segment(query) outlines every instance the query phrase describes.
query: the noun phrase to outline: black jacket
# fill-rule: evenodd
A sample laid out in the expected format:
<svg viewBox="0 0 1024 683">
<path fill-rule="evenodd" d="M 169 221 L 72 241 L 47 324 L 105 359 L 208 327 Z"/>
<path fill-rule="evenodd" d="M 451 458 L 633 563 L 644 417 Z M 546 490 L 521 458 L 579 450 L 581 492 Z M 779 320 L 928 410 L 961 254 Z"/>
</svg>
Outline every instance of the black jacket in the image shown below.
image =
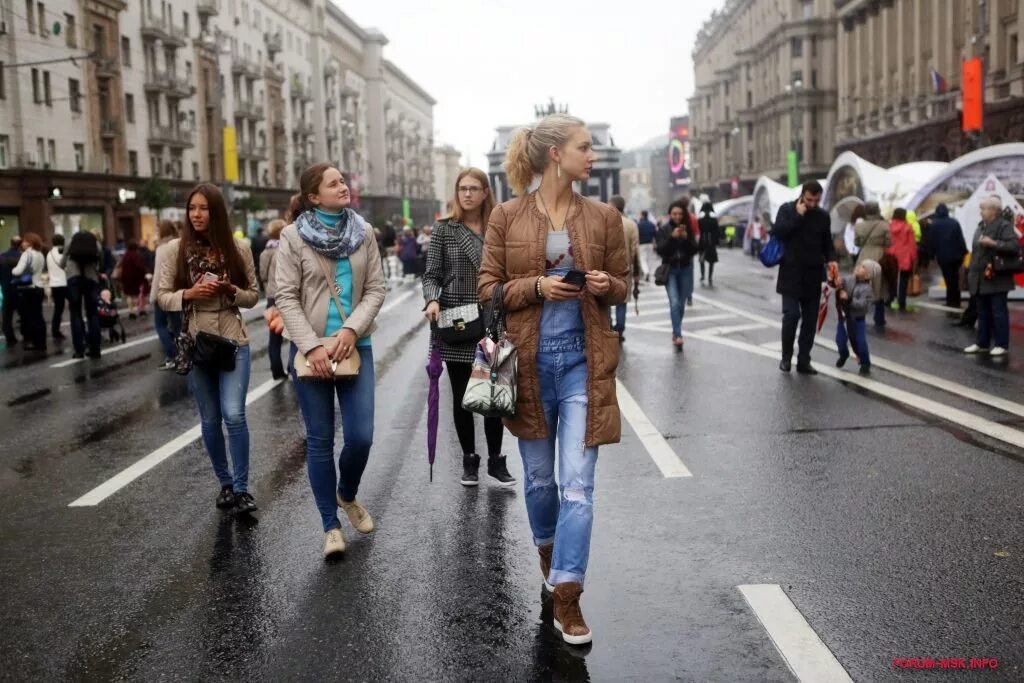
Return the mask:
<svg viewBox="0 0 1024 683">
<path fill-rule="evenodd" d="M 686 225 L 687 235 L 684 239 L 672 237 L 672 232 L 676 226 L 670 220 L 659 227 L 655 235 L 655 250 L 661 258 L 663 263 L 667 263 L 671 266 L 692 266 L 692 260 L 697 251 L 697 243 L 691 229 Z"/>
<path fill-rule="evenodd" d="M 700 232 L 698 247 L 705 260 L 713 263 L 718 261 L 717 248 L 720 244 L 721 232 L 720 226 L 716 218 L 710 215 L 704 215 L 698 221 Z"/>
<path fill-rule="evenodd" d="M 837 260 L 831 234 L 831 221 L 828 213 L 820 208 L 808 209 L 803 217 L 796 211 L 796 202 L 788 202 L 780 208 L 772 233 L 785 244 L 785 253 L 780 265 L 776 290 L 779 294 L 802 298 L 814 298 L 820 296 L 822 283 L 826 278 L 825 263 Z"/>
<path fill-rule="evenodd" d="M 926 245 L 930 254 L 938 263 L 960 263 L 968 252 L 960 224 L 956 219 L 949 217 L 948 207 L 944 204 L 938 204 L 934 215 L 929 222 L 926 238 Z"/>
</svg>

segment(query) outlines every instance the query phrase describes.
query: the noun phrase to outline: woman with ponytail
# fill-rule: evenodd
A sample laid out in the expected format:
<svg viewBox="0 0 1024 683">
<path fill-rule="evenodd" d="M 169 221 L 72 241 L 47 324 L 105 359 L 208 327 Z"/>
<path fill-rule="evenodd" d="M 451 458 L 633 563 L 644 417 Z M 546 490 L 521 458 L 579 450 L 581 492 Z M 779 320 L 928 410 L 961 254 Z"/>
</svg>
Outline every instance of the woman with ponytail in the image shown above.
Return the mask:
<svg viewBox="0 0 1024 683">
<path fill-rule="evenodd" d="M 598 446 L 620 440 L 620 417 L 616 395 L 615 374 L 619 353 L 619 337 L 609 326 L 609 307 L 626 301 L 627 264 L 621 215 L 611 207 L 583 198 L 573 190 L 573 183 L 587 180 L 596 157 L 591 136 L 581 119 L 557 113 L 515 133 L 505 157 L 507 174 L 517 198 L 495 207 L 488 222 L 477 294 L 486 304 L 500 285 L 508 338 L 518 347 L 518 390 L 515 416 L 505 423 L 518 440 L 523 463 L 526 505 L 535 545 L 538 549 L 545 588 L 552 590 L 554 625 L 568 644 L 591 643 L 592 635 L 581 613 L 580 602 L 588 561 L 593 520 L 593 488 Z M 541 177 L 538 190 L 527 193 L 537 175 Z"/>
<path fill-rule="evenodd" d="M 374 421 L 374 366 L 370 336 L 385 296 L 386 286 L 373 228 L 349 206 L 352 197 L 340 171 L 327 162 L 308 167 L 300 176 L 301 212 L 282 230 L 275 262 L 276 305 L 291 343 L 289 363 L 306 429 L 308 475 L 325 534 L 324 558 L 344 552 L 345 542 L 338 516 L 339 505 L 357 532 L 368 534 L 375 528 L 372 517 L 356 496 L 372 445 Z M 356 376 L 335 378 L 333 366 L 354 354 L 359 354 L 360 365 Z M 339 404 L 343 425 L 344 445 L 338 457 L 338 472 L 334 463 L 335 399 Z M 314 377 L 299 381 L 294 365 L 297 352 L 302 353 Z M 333 276 L 328 281 L 325 270 Z"/>
</svg>

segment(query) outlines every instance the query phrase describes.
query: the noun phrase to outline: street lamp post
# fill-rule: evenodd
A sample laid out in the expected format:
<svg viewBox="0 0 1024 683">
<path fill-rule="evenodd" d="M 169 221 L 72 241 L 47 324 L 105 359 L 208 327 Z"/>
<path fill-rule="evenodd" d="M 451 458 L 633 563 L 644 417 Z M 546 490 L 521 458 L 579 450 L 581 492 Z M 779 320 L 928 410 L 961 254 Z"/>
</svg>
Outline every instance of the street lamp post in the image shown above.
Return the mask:
<svg viewBox="0 0 1024 683">
<path fill-rule="evenodd" d="M 788 185 L 794 187 L 799 184 L 799 167 L 802 150 L 802 118 L 799 107 L 798 93 L 803 84 L 801 79 L 796 79 L 793 83 L 785 85 L 785 91 L 792 95 L 791 104 L 791 148 L 787 158 L 788 176 Z"/>
</svg>

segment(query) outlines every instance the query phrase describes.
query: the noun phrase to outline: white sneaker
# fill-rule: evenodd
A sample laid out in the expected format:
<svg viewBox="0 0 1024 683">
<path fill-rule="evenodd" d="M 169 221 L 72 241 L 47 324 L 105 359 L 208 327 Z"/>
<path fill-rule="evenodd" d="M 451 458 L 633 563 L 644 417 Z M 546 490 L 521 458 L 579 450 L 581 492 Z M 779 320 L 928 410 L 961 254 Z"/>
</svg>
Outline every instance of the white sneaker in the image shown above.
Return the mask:
<svg viewBox="0 0 1024 683">
<path fill-rule="evenodd" d="M 989 353 L 989 348 L 981 347 L 976 344 L 972 344 L 964 349 L 963 352 L 969 354 L 985 353 Z"/>
<path fill-rule="evenodd" d="M 323 552 L 324 557 L 327 558 L 331 556 L 345 551 L 346 546 L 343 534 L 339 528 L 328 530 L 325 535 L 325 542 Z"/>
<path fill-rule="evenodd" d="M 1008 352 L 1006 348 L 996 346 L 992 348 L 990 352 L 990 356 L 1005 356 Z"/>
</svg>

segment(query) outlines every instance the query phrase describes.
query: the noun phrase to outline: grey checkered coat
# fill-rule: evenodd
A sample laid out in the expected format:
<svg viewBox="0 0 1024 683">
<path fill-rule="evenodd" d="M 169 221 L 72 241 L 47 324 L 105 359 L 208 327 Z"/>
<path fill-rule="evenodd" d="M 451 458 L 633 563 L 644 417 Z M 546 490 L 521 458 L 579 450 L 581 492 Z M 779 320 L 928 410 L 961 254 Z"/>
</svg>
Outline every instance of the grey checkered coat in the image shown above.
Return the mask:
<svg viewBox="0 0 1024 683">
<path fill-rule="evenodd" d="M 458 306 L 477 303 L 477 279 L 480 266 L 483 246 L 482 238 L 460 223 L 448 220 L 440 220 L 434 225 L 426 261 L 426 269 L 422 279 L 424 299 L 426 303 L 437 299 L 442 310 Z M 441 350 L 442 359 L 449 362 L 473 363 L 476 345 L 472 342 L 461 345 L 449 345 L 437 340 Z"/>
</svg>

